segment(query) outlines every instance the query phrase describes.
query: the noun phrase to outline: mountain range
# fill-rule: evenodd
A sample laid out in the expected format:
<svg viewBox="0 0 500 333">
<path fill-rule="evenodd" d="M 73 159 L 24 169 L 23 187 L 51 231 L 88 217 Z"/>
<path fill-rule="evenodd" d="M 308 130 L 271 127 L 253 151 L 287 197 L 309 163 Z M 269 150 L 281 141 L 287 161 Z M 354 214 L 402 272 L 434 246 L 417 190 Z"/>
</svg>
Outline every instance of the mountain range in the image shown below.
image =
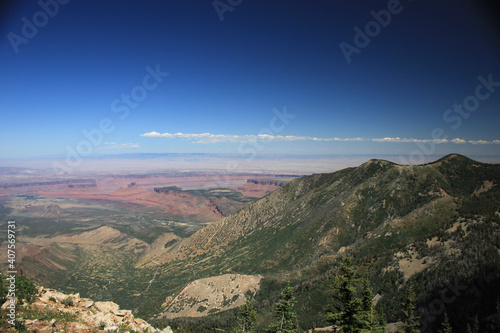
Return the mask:
<svg viewBox="0 0 500 333">
<path fill-rule="evenodd" d="M 408 166 L 381 160 L 371 160 L 361 165 L 331 173 L 315 174 L 295 179 L 232 214 L 210 223 L 192 234 L 181 236 L 163 232 L 142 240 L 126 229 L 103 227 L 68 237 L 33 239 L 29 241 L 48 247 L 37 254 L 42 260 L 26 256 L 24 262 L 26 269 L 35 272 L 50 266 L 53 272 L 45 271 L 44 280 L 95 299 L 114 300 L 125 308 L 133 309 L 135 315 L 169 325 L 174 329 L 187 326 L 197 327 L 197 332 L 231 328 L 236 309 L 246 295 L 253 296 L 259 315 L 259 327 L 265 327 L 272 319 L 272 310 L 284 285 L 291 284 L 297 297 L 297 313 L 302 329 L 327 326 L 324 317 L 332 302 L 332 278 L 338 271 L 340 258 L 350 256 L 358 276 L 367 278 L 374 293 L 378 294 L 377 312 L 383 313 L 386 322 L 396 322 L 402 318 L 401 306 L 404 295 L 410 285 L 415 289 L 422 331 L 436 331 L 447 313 L 455 332 L 464 332 L 466 325 L 477 319 L 484 332 L 495 318 L 500 289 L 500 165 L 481 163 L 453 153 L 429 164 Z M 89 244 L 85 239 L 100 239 L 99 244 Z M 57 280 L 69 271 L 71 278 Z M 233 283 L 242 279 L 251 283 Z M 204 295 L 203 290 L 218 294 Z M 191 318 L 179 316 L 187 313 Z M 112 238 L 105 243 L 106 235 Z"/>
</svg>

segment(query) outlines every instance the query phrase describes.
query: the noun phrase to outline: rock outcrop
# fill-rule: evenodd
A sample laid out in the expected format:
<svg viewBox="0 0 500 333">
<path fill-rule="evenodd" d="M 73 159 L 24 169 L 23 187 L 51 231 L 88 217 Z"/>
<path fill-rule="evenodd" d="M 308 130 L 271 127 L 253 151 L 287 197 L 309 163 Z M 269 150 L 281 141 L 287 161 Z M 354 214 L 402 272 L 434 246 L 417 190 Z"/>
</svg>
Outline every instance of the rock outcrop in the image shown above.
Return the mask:
<svg viewBox="0 0 500 333">
<path fill-rule="evenodd" d="M 58 217 L 62 214 L 62 210 L 59 205 L 51 204 L 46 207 L 44 212 L 44 216 L 49 217 Z"/>
<path fill-rule="evenodd" d="M 199 317 L 242 306 L 245 302 L 245 296 L 249 294 L 254 295 L 260 288 L 261 275 L 223 274 L 225 275 L 216 276 L 197 280 L 190 283 L 174 298 L 169 296 L 163 305 L 167 310 L 160 316 L 168 319 L 180 317 Z"/>
<path fill-rule="evenodd" d="M 116 331 L 125 332 L 137 331 L 135 332 L 161 333 L 173 333 L 170 327 L 160 330 L 155 328 L 144 320 L 135 317 L 130 310 L 121 310 L 118 304 L 111 302 L 96 302 L 87 298 L 81 298 L 79 294 L 66 294 L 49 288 L 39 287 L 39 295 L 32 304 L 23 306 L 42 313 L 56 313 L 60 315 L 61 319 L 57 319 L 45 320 L 41 319 L 25 320 L 22 322 L 28 331 L 45 332 L 63 331 L 68 332 L 112 332 Z M 73 321 L 66 318 L 75 318 Z"/>
</svg>

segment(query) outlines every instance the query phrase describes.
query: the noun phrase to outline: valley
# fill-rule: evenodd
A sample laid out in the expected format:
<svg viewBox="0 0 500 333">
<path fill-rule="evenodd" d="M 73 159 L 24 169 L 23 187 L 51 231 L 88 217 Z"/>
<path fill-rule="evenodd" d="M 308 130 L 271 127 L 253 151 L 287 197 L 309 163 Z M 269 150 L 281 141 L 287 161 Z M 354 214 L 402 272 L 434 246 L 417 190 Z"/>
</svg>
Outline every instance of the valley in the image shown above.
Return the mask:
<svg viewBox="0 0 500 333">
<path fill-rule="evenodd" d="M 125 175 L 87 174 L 89 178 L 60 180 L 50 180 L 45 173 L 34 175 L 23 170 L 0 186 L 1 226 L 5 226 L 8 220 L 16 221 L 19 233 L 17 241 L 17 259 L 25 274 L 41 285 L 48 286 L 70 292 L 79 292 L 86 297 L 102 300 L 114 300 L 133 309 L 155 281 L 155 276 L 165 253 L 181 240 L 188 237 L 204 226 L 238 210 L 259 197 L 272 191 L 273 186 L 255 184 L 244 189 L 253 189 L 253 196 L 243 196 L 238 189 L 247 184 L 247 179 L 270 178 L 271 174 L 244 174 L 224 175 L 223 181 L 216 173 L 176 173 Z M 0 253 L 3 270 L 7 261 L 6 252 Z M 292 174 L 291 178 L 281 177 L 280 183 L 294 179 Z M 273 188 L 278 188 L 285 183 L 281 183 Z M 11 175 L 16 171 L 8 170 Z"/>
</svg>

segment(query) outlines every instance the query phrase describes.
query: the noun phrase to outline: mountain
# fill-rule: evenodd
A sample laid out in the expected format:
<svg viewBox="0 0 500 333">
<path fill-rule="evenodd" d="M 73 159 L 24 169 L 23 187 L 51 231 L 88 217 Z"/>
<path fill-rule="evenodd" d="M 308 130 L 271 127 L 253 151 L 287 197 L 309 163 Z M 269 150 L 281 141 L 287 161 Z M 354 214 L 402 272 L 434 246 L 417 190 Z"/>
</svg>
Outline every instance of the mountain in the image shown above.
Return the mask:
<svg viewBox="0 0 500 333">
<path fill-rule="evenodd" d="M 180 262 L 201 260 L 213 266 L 215 259 L 223 269 L 230 270 L 263 273 L 302 268 L 322 255 L 335 253 L 344 247 L 351 246 L 382 228 L 394 225 L 398 220 L 409 215 L 416 210 L 430 204 L 436 209 L 446 206 L 455 206 L 451 196 L 474 191 L 481 187 L 484 181 L 468 179 L 471 184 L 457 184 L 458 172 L 451 172 L 455 161 L 468 163 L 464 157 L 452 155 L 432 164 L 421 166 L 400 166 L 383 160 L 372 160 L 356 168 L 350 168 L 330 174 L 319 174 L 301 178 L 249 205 L 238 212 L 202 229 L 176 246 L 164 259 L 170 265 Z M 211 261 L 204 260 L 209 254 Z"/>
<path fill-rule="evenodd" d="M 500 258 L 499 219 L 500 189 L 498 185 L 500 166 L 480 163 L 453 153 L 433 163 L 416 166 L 404 166 L 381 160 L 372 160 L 358 167 L 327 174 L 316 174 L 295 180 L 235 213 L 203 228 L 190 237 L 179 242 L 157 259 L 160 263 L 157 283 L 151 285 L 149 303 L 142 309 L 152 309 L 179 290 L 179 285 L 194 280 L 228 273 L 263 274 L 262 289 L 266 289 L 266 281 L 293 281 L 298 291 L 327 289 L 325 280 L 336 268 L 336 260 L 345 253 L 354 256 L 358 273 L 369 276 L 374 289 L 384 297 L 381 306 L 390 320 L 398 320 L 401 297 L 396 291 L 405 289 L 409 282 L 415 282 L 421 303 L 420 310 L 427 317 L 425 324 L 430 327 L 440 322 L 444 312 L 433 313 L 428 304 L 449 283 L 481 283 L 492 288 L 486 299 L 470 301 L 471 293 L 467 292 L 455 296 L 484 306 L 479 315 L 482 321 L 493 311 L 495 299 L 499 294 Z M 305 302 L 302 323 L 321 325 L 323 306 L 313 305 L 318 300 L 299 292 L 299 298 Z M 449 313 L 451 319 L 464 322 L 480 311 L 469 306 L 466 310 Z M 328 303 L 327 292 L 323 292 L 322 304 Z M 450 309 L 458 307 L 463 300 L 449 305 Z M 263 296 L 261 290 L 261 298 L 272 298 L 273 292 Z"/>
</svg>

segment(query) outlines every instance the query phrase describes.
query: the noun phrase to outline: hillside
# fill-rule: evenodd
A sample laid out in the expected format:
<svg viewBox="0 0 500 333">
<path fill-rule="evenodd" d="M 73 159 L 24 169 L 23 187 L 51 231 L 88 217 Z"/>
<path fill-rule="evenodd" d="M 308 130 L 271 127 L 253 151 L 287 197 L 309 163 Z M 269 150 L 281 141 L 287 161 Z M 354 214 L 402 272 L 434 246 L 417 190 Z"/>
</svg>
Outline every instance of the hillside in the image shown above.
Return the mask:
<svg viewBox="0 0 500 333">
<path fill-rule="evenodd" d="M 372 160 L 356 168 L 351 168 L 330 174 L 318 174 L 296 180 L 236 213 L 202 229 L 189 238 L 178 244 L 165 258 L 169 265 L 210 255 L 211 261 L 203 261 L 212 265 L 217 262 L 226 269 L 237 270 L 242 269 L 249 272 L 276 272 L 304 267 L 322 255 L 335 253 L 341 248 L 353 244 L 368 232 L 373 232 L 380 227 L 392 225 L 394 221 L 432 202 L 436 205 L 453 205 L 446 193 L 453 191 L 445 176 L 438 170 L 440 163 L 426 166 L 410 167 L 400 166 L 384 161 Z"/>
<path fill-rule="evenodd" d="M 403 166 L 380 160 L 372 160 L 356 168 L 350 168 L 329 174 L 318 174 L 297 179 L 237 212 L 205 227 L 173 247 L 162 256 L 158 283 L 152 285 L 151 305 L 165 301 L 152 295 L 168 295 L 179 285 L 196 279 L 228 273 L 265 275 L 263 282 L 293 280 L 298 288 L 305 283 L 315 288 L 325 288 L 322 281 L 335 270 L 335 259 L 346 252 L 355 255 L 358 271 L 369 275 L 376 289 L 388 297 L 381 303 L 390 319 L 397 319 L 399 298 L 393 290 L 395 284 L 404 289 L 408 281 L 418 280 L 421 299 L 429 298 L 449 281 L 455 279 L 471 281 L 480 275 L 488 275 L 488 280 L 484 283 L 490 285 L 497 279 L 500 266 L 498 230 L 500 190 L 498 186 L 500 166 L 479 163 L 459 155 L 449 155 L 433 163 L 417 166 Z M 309 311 L 322 311 L 310 298 Z M 308 322 L 321 321 L 321 315 L 309 315 Z M 465 248 L 479 238 L 484 243 Z M 498 295 L 498 288 L 494 288 L 492 294 Z M 486 303 L 494 307 L 490 300 Z"/>
</svg>

